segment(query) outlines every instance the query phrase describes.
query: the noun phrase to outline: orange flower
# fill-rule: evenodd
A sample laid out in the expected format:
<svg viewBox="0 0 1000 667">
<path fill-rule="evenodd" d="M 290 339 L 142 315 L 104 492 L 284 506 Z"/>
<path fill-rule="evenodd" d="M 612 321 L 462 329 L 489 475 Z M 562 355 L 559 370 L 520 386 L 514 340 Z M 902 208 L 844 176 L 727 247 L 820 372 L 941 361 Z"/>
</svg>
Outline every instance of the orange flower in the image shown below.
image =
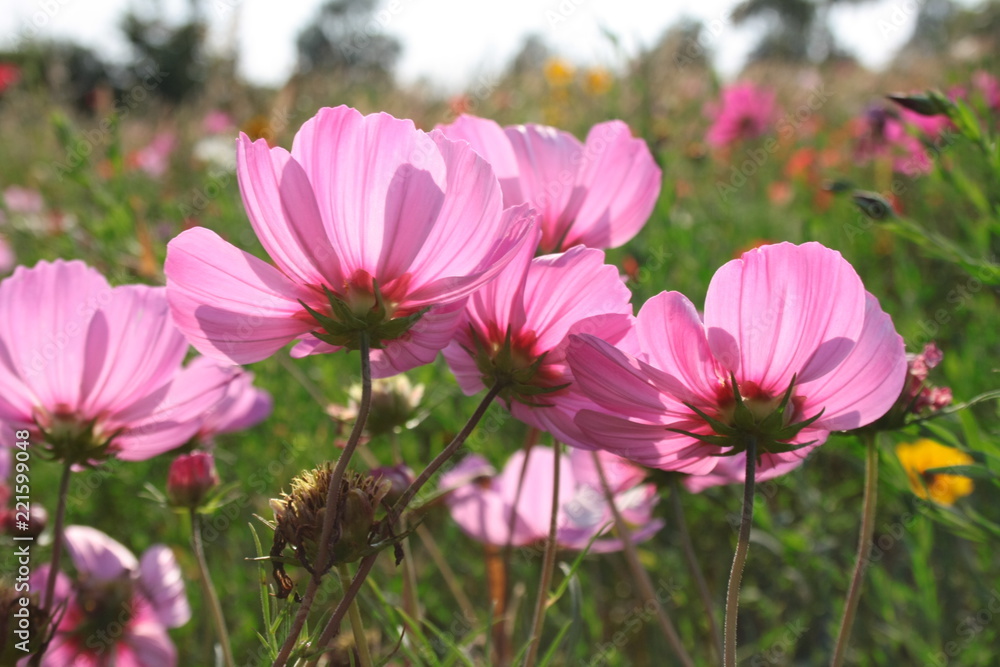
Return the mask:
<svg viewBox="0 0 1000 667">
<path fill-rule="evenodd" d="M 612 86 L 613 80 L 609 72 L 605 69 L 601 67 L 596 67 L 588 70 L 585 75 L 583 85 L 584 90 L 588 95 L 595 96 L 601 96 L 608 92 Z"/>
<path fill-rule="evenodd" d="M 948 447 L 930 439 L 921 439 L 915 442 L 899 444 L 896 448 L 897 456 L 907 474 L 912 491 L 919 497 L 947 506 L 953 505 L 958 498 L 966 496 L 972 493 L 974 486 L 972 479 L 961 475 L 943 474 L 927 474 L 928 470 L 950 466 L 969 465 L 974 463 L 974 459 L 966 453 L 954 448 Z"/>
<path fill-rule="evenodd" d="M 551 58 L 545 63 L 543 72 L 546 80 L 552 87 L 563 87 L 568 85 L 572 82 L 574 74 L 574 70 L 571 64 L 566 60 L 559 58 Z"/>
</svg>

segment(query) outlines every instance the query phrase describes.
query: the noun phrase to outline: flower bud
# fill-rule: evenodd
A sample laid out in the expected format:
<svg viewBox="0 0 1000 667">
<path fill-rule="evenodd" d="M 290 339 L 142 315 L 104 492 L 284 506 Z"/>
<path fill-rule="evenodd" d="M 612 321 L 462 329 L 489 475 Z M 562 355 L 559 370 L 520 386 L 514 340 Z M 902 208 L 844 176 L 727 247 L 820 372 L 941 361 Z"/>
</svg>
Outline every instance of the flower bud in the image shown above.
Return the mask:
<svg viewBox="0 0 1000 667">
<path fill-rule="evenodd" d="M 169 470 L 167 484 L 167 494 L 171 505 L 178 507 L 195 508 L 201 506 L 209 492 L 219 485 L 220 480 L 216 470 L 212 454 L 202 451 L 195 451 L 178 456 L 172 463 Z"/>
</svg>

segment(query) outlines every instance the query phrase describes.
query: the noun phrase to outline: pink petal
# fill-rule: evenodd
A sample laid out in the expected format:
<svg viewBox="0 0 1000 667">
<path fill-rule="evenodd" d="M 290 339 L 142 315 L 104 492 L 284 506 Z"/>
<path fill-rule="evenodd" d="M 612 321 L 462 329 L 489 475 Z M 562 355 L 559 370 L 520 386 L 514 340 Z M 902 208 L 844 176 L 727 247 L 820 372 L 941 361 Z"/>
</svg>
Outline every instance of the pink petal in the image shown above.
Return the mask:
<svg viewBox="0 0 1000 667">
<path fill-rule="evenodd" d="M 171 550 L 164 545 L 154 545 L 143 554 L 139 566 L 139 582 L 145 595 L 149 600 L 158 619 L 166 627 L 181 627 L 191 618 L 191 610 L 186 597 L 183 574 Z"/>
<path fill-rule="evenodd" d="M 58 260 L 52 263 L 41 262 L 32 269 L 20 267 L 0 286 L 0 348 L 0 373 L 0 380 L 4 381 L 4 402 L 8 403 L 4 417 L 12 421 L 26 413 L 31 415 L 31 407 L 41 407 L 52 413 L 58 409 L 75 412 L 82 399 L 81 390 L 86 352 L 87 331 L 94 313 L 112 299 L 112 289 L 101 275 L 81 262 Z"/>
<path fill-rule="evenodd" d="M 50 569 L 50 563 L 44 563 L 32 570 L 29 580 L 30 590 L 39 592 L 39 603 L 42 608 L 46 607 L 47 600 L 45 595 Z M 53 594 L 53 598 L 57 606 L 62 604 L 71 598 L 73 594 L 72 582 L 64 573 L 58 572 L 56 576 L 56 582 Z"/>
<path fill-rule="evenodd" d="M 584 154 L 583 145 L 573 135 L 550 127 L 530 124 L 505 128 L 505 132 L 513 148 L 518 161 L 521 190 L 525 201 L 531 204 L 538 212 L 541 219 L 544 233 L 541 243 L 543 249 L 550 251 L 563 247 L 560 241 L 574 220 L 564 213 L 574 194 L 576 173 Z"/>
<path fill-rule="evenodd" d="M 65 528 L 64 533 L 67 550 L 78 571 L 94 578 L 99 581 L 110 581 L 122 576 L 129 576 L 137 570 L 139 564 L 134 555 L 128 549 L 99 530 L 86 526 L 71 525 Z"/>
<path fill-rule="evenodd" d="M 692 493 L 698 493 L 715 486 L 731 484 L 743 484 L 746 478 L 746 454 L 742 453 L 733 456 L 718 457 L 716 467 L 706 474 L 695 474 L 684 478 L 683 482 L 687 490 Z M 827 440 L 824 432 L 815 444 L 795 451 L 781 454 L 763 454 L 756 468 L 755 479 L 757 483 L 766 481 L 788 473 L 802 465 L 810 452 Z"/>
<path fill-rule="evenodd" d="M 147 621 L 137 622 L 133 621 L 130 625 L 127 633 L 118 645 L 115 663 L 116 667 L 176 667 L 177 663 L 176 649 L 164 627 L 155 621 Z"/>
<path fill-rule="evenodd" d="M 645 142 L 633 137 L 625 122 L 614 120 L 595 125 L 588 134 L 575 183 L 577 193 L 564 215 L 572 218 L 571 227 L 560 247 L 568 248 L 578 244 L 599 248 L 615 248 L 632 239 L 644 226 L 652 211 L 660 192 L 662 176 Z"/>
<path fill-rule="evenodd" d="M 520 247 L 534 237 L 531 233 L 535 226 L 535 217 L 526 204 L 504 210 L 499 219 L 498 234 L 487 238 L 489 246 L 485 251 L 470 244 L 464 247 L 454 241 L 463 237 L 457 235 L 447 240 L 441 239 L 436 247 L 439 254 L 434 260 L 442 276 L 410 293 L 404 304 L 407 308 L 418 308 L 427 305 L 451 302 L 468 296 L 494 278 L 513 260 Z M 477 264 L 464 275 L 455 259 L 460 258 L 476 257 Z M 485 225 L 476 238 L 485 238 L 489 227 Z M 426 266 L 422 272 L 423 278 L 432 272 Z M 432 253 L 432 245 L 426 245 L 423 252 Z M 485 252 L 477 257 L 472 252 Z M 413 263 L 419 263 L 419 257 Z"/>
<path fill-rule="evenodd" d="M 584 410 L 577 414 L 576 423 L 594 444 L 617 455 L 647 466 L 696 474 L 710 471 L 716 464 L 711 454 L 717 452 L 718 448 L 702 444 L 690 437 L 667 431 L 665 426 L 654 424 L 646 424 L 599 412 Z M 671 426 L 694 433 L 708 433 L 707 427 L 700 421 L 676 422 Z"/>
<path fill-rule="evenodd" d="M 242 132 L 237 144 L 237 173 L 244 204 L 255 232 L 265 249 L 284 274 L 301 284 L 341 286 L 345 279 L 336 250 L 331 244 L 309 179 L 302 167 L 282 147 L 270 148 L 264 139 L 253 142 Z"/>
<path fill-rule="evenodd" d="M 119 409 L 167 383 L 179 369 L 188 349 L 188 342 L 171 320 L 165 289 L 134 285 L 115 288 L 108 303 L 95 314 L 86 335 L 86 352 L 83 379 L 85 398 L 82 416 L 93 417 Z"/>
<path fill-rule="evenodd" d="M 440 125 L 435 128 L 439 130 L 449 139 L 468 142 L 472 148 L 490 164 L 501 186 L 505 207 L 516 205 L 526 201 L 521 192 L 518 161 L 510 141 L 502 128 L 493 120 L 462 114 L 450 125 Z"/>
<path fill-rule="evenodd" d="M 414 214 L 421 228 L 439 204 L 445 181 L 445 165 L 433 143 L 408 120 L 398 120 L 384 113 L 363 116 L 355 110 L 342 106 L 322 109 L 297 132 L 291 154 L 308 175 L 330 239 L 342 262 L 342 270 L 348 278 L 359 268 L 386 282 L 398 275 L 380 275 L 376 272 L 385 248 L 398 242 L 390 236 L 397 233 L 409 233 L 400 218 L 400 206 L 411 203 L 420 207 Z M 409 244 L 405 243 L 398 249 L 403 254 L 385 258 L 385 265 L 397 271 Z"/>
<path fill-rule="evenodd" d="M 197 365 L 181 370 L 169 385 L 108 417 L 107 423 L 125 430 L 111 441 L 117 457 L 123 460 L 144 460 L 182 445 L 197 434 L 201 427 L 206 413 L 225 397 L 228 386 L 242 371 L 233 367 Z"/>
<path fill-rule="evenodd" d="M 528 534 L 532 535 L 531 541 L 547 538 L 551 516 L 555 462 L 553 448 L 536 445 L 527 454 L 522 450 L 517 451 L 508 460 L 497 482 L 497 490 L 509 505 L 514 505 L 525 459 L 527 456 L 527 468 L 525 469 L 521 491 L 516 507 L 516 513 L 524 522 Z M 561 477 L 558 496 L 558 507 L 572 500 L 574 487 L 572 470 L 567 456 L 561 455 L 559 459 Z"/>
<path fill-rule="evenodd" d="M 236 363 L 249 363 L 266 358 L 295 338 L 315 328 L 316 324 L 305 312 L 299 300 L 315 303 L 316 294 L 292 282 L 275 268 L 227 243 L 213 232 L 202 228 L 195 228 L 184 232 L 169 243 L 165 267 L 167 278 L 167 293 L 174 321 L 195 348 L 207 356 Z"/>
<path fill-rule="evenodd" d="M 776 396 L 785 391 L 795 374 L 798 383 L 809 382 L 829 372 L 847 356 L 860 332 L 864 317 L 865 293 L 861 281 L 849 263 L 837 252 L 812 242 L 799 246 L 783 243 L 752 250 L 720 268 L 711 281 L 706 299 L 705 320 L 709 344 L 716 358 L 726 370 L 736 372 L 738 382 L 754 381 L 766 392 Z"/>
<path fill-rule="evenodd" d="M 646 354 L 648 363 L 672 379 L 662 382 L 664 389 L 679 401 L 700 404 L 715 404 L 716 392 L 720 384 L 715 362 L 706 337 L 705 328 L 693 304 L 682 294 L 675 292 L 663 292 L 649 299 L 642 307 L 636 319 L 636 331 L 638 335 L 640 349 Z"/>
<path fill-rule="evenodd" d="M 222 372 L 233 377 L 228 383 L 225 394 L 212 411 L 205 414 L 202 421 L 201 436 L 210 436 L 215 434 L 234 432 L 249 428 L 264 420 L 272 412 L 273 402 L 269 393 L 253 386 L 254 374 L 246 371 L 237 372 L 233 367 L 222 366 Z M 220 363 L 206 357 L 197 357 L 188 364 L 188 369 L 203 367 L 219 367 Z"/>
<path fill-rule="evenodd" d="M 560 345 L 573 327 L 579 332 L 580 321 L 593 316 L 599 316 L 589 323 L 588 332 L 607 340 L 602 329 L 609 328 L 619 335 L 631 325 L 631 292 L 620 279 L 617 267 L 604 263 L 604 252 L 595 249 L 578 247 L 564 253 L 536 258 L 529 267 L 524 296 L 525 327 L 538 335 L 536 346 L 540 350 L 548 350 Z"/>
<path fill-rule="evenodd" d="M 890 316 L 882 311 L 876 298 L 866 293 L 866 309 L 863 328 L 855 346 L 847 357 L 835 370 L 812 382 L 800 385 L 796 392 L 806 398 L 804 409 L 806 416 L 811 416 L 823 408 L 823 415 L 812 427 L 833 431 L 853 429 L 871 423 L 886 413 L 900 396 L 906 379 L 907 366 L 904 342 L 895 329 Z"/>
</svg>

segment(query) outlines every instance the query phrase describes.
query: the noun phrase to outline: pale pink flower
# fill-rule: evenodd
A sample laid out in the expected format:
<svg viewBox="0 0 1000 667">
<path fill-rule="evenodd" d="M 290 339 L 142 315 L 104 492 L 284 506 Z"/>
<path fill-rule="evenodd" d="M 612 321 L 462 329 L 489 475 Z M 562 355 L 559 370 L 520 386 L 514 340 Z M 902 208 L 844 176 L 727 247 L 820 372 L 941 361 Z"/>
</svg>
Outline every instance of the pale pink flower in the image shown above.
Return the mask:
<svg viewBox="0 0 1000 667">
<path fill-rule="evenodd" d="M 821 415 L 789 439 L 759 437 L 759 480 L 779 474 L 827 439 L 827 433 L 861 427 L 881 417 L 899 397 L 907 371 L 902 339 L 848 262 L 839 253 L 812 242 L 799 246 L 786 243 L 756 248 L 723 266 L 713 277 L 706 296 L 704 321 L 688 298 L 676 292 L 664 292 L 646 302 L 635 321 L 640 355 L 629 355 L 592 336 L 580 336 L 566 355 L 578 384 L 604 411 L 581 410 L 575 421 L 596 445 L 645 465 L 695 474 L 715 473 L 729 447 L 705 442 L 694 436 L 713 437 L 717 432 L 694 408 L 731 428 L 738 412 L 730 376 L 734 376 L 745 406 L 758 423 L 777 409 L 790 385 L 791 395 L 781 419 L 771 434 Z M 731 465 L 747 460 L 742 452 Z"/>
<path fill-rule="evenodd" d="M 199 431 L 203 414 L 223 398 L 227 384 L 240 375 L 239 369 L 207 369 L 199 365 L 183 369 L 182 364 L 189 344 L 172 323 L 164 289 L 137 285 L 111 287 L 99 273 L 82 262 L 57 260 L 29 268 L 19 267 L 0 284 L 0 419 L 15 428 L 30 430 L 36 440 L 43 438 L 59 457 L 79 464 L 111 454 L 125 460 L 142 460 L 181 445 Z"/>
<path fill-rule="evenodd" d="M 297 132 L 291 152 L 241 135 L 238 144 L 238 174 L 245 207 L 256 234 L 276 265 L 272 266 L 226 242 L 210 230 L 194 227 L 169 243 L 165 269 L 173 317 L 195 347 L 208 356 L 243 363 L 262 360 L 297 338 L 293 356 L 336 351 L 344 346 L 321 341 L 313 332 L 330 337 L 330 333 L 305 307 L 336 320 L 326 289 L 361 318 L 375 312 L 375 284 L 384 298 L 385 314 L 379 325 L 389 325 L 429 308 L 403 336 L 373 341 L 372 375 L 382 378 L 430 362 L 451 338 L 466 297 L 495 276 L 524 241 L 534 222 L 527 206 L 503 210 L 500 187 L 489 164 L 464 144 L 448 140 L 440 132 L 422 133 L 409 120 L 398 120 L 384 113 L 364 116 L 352 108 L 322 109 Z"/>
<path fill-rule="evenodd" d="M 227 113 L 221 110 L 215 109 L 207 113 L 202 120 L 202 128 L 205 133 L 211 135 L 229 133 L 235 129 L 235 124 L 231 116 Z"/>
<path fill-rule="evenodd" d="M 130 164 L 155 178 L 163 177 L 170 165 L 170 158 L 176 145 L 176 135 L 172 132 L 159 132 L 147 146 L 133 153 L 129 157 Z"/>
<path fill-rule="evenodd" d="M 68 526 L 64 532 L 67 549 L 78 574 L 72 579 L 59 572 L 54 597 L 56 605 L 66 603 L 65 611 L 60 620 L 53 639 L 42 659 L 42 667 L 171 667 L 177 664 L 176 650 L 166 629 L 183 626 L 190 618 L 191 612 L 184 589 L 183 575 L 170 549 L 162 544 L 150 547 L 139 560 L 125 547 L 99 530 L 83 526 Z M 32 575 L 32 590 L 42 590 L 48 577 L 49 565 L 41 565 Z"/>
<path fill-rule="evenodd" d="M 902 121 L 915 127 L 923 134 L 930 139 L 934 139 L 941 135 L 943 131 L 954 126 L 947 116 L 942 114 L 931 116 L 924 115 L 903 107 L 898 107 L 896 110 L 899 116 Z"/>
<path fill-rule="evenodd" d="M 569 133 L 551 127 L 532 124 L 502 128 L 492 120 L 463 115 L 451 124 L 437 127 L 449 138 L 466 141 L 493 166 L 502 187 L 505 207 L 528 202 L 538 212 L 542 229 L 540 248 L 545 254 L 581 245 L 603 249 L 622 246 L 642 229 L 653 209 L 661 188 L 662 176 L 645 142 L 633 137 L 627 125 L 621 121 L 608 121 L 592 127 L 584 143 Z"/>
<path fill-rule="evenodd" d="M 721 100 L 707 110 L 714 120 L 706 136 L 706 142 L 710 145 L 718 147 L 727 146 L 738 142 L 757 138 L 769 132 L 775 122 L 777 111 L 774 91 L 751 83 L 737 83 L 726 87 L 721 92 Z"/>
<path fill-rule="evenodd" d="M 555 459 L 551 447 L 535 446 L 528 452 L 521 450 L 512 455 L 499 475 L 481 456 L 470 455 L 441 477 L 441 490 L 451 490 L 446 499 L 453 518 L 467 535 L 478 541 L 495 546 L 525 546 L 547 539 L 551 517 Z M 560 455 L 559 509 L 557 513 L 557 544 L 565 549 L 582 550 L 595 537 L 613 529 L 613 514 L 606 500 L 590 451 L 571 449 L 570 453 Z M 663 521 L 652 518 L 652 510 L 658 500 L 655 485 L 640 483 L 646 474 L 642 469 L 606 452 L 598 452 L 601 463 L 616 505 L 628 524 L 636 527 L 634 539 L 645 540 L 663 527 Z M 591 547 L 593 553 L 621 550 L 620 539 L 597 539 Z M 516 492 L 527 455 L 527 462 L 519 498 Z"/>
<path fill-rule="evenodd" d="M 444 356 L 464 393 L 472 396 L 506 375 L 513 375 L 518 380 L 501 393 L 516 418 L 537 428 L 551 432 L 558 440 L 579 446 L 593 447 L 580 434 L 573 421 L 576 411 L 595 405 L 574 388 L 572 374 L 566 362 L 566 351 L 573 333 L 591 333 L 618 345 L 632 332 L 633 321 L 630 291 L 621 280 L 617 268 L 604 263 L 604 251 L 580 246 L 574 247 L 564 253 L 532 258 L 533 246 L 526 245 L 495 280 L 474 294 L 468 301 L 464 318 Z"/>
<path fill-rule="evenodd" d="M 41 213 L 44 208 L 44 201 L 41 194 L 36 190 L 15 185 L 6 188 L 3 193 L 5 206 L 13 213 L 26 214 L 36 214 Z"/>
<path fill-rule="evenodd" d="M 981 70 L 974 72 L 971 78 L 973 86 L 979 91 L 988 108 L 996 111 L 1000 111 L 1000 82 L 997 78 L 985 71 Z"/>
</svg>

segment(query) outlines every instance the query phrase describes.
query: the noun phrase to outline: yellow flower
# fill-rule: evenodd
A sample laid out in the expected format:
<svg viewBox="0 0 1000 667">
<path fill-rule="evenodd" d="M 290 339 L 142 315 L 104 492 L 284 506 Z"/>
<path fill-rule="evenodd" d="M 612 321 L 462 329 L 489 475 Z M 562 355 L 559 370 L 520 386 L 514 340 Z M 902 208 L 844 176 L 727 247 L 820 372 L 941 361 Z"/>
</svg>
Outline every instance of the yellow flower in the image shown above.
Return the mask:
<svg viewBox="0 0 1000 667">
<path fill-rule="evenodd" d="M 609 72 L 605 69 L 601 67 L 596 67 L 588 70 L 585 75 L 583 87 L 587 94 L 593 96 L 600 96 L 608 92 L 612 85 L 613 80 Z"/>
<path fill-rule="evenodd" d="M 943 467 L 974 464 L 974 459 L 964 452 L 941 444 L 929 439 L 922 439 L 912 443 L 904 443 L 896 446 L 896 453 L 908 476 L 912 490 L 918 497 L 931 500 L 939 504 L 948 506 L 953 505 L 958 498 L 971 494 L 974 487 L 973 481 L 966 476 L 947 474 L 926 474 L 927 470 Z"/>
<path fill-rule="evenodd" d="M 574 71 L 572 66 L 568 61 L 558 58 L 551 58 L 544 64 L 544 77 L 549 84 L 554 87 L 564 87 L 573 81 Z"/>
</svg>

